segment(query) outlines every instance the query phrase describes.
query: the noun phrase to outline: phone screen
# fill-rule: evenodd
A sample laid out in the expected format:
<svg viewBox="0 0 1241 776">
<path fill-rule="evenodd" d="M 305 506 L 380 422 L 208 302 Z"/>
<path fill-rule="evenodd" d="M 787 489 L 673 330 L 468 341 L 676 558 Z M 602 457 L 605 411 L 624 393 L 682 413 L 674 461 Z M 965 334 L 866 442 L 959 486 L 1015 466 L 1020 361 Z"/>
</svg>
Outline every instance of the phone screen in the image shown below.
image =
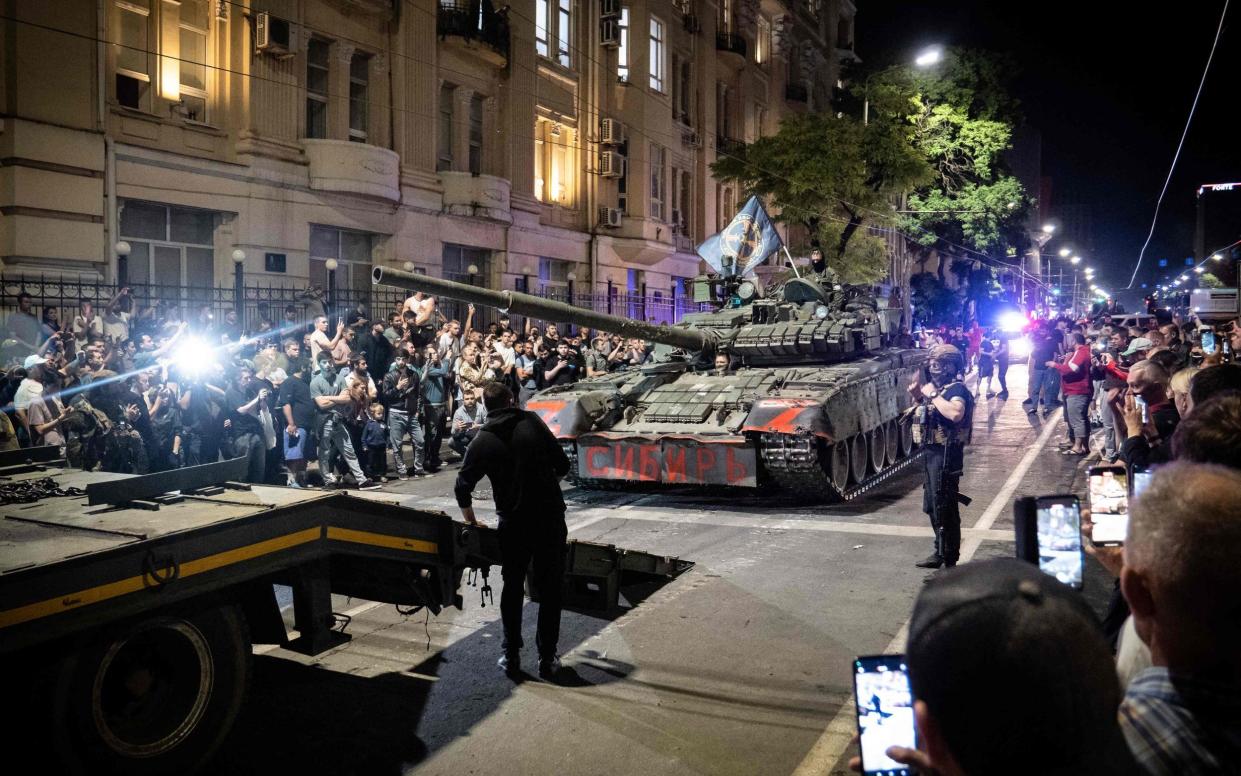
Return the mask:
<svg viewBox="0 0 1241 776">
<path fill-rule="evenodd" d="M 1091 516 L 1094 526 L 1092 538 L 1095 544 L 1117 545 L 1123 543 L 1127 532 L 1128 516 L 1128 500 L 1127 475 L 1123 467 L 1095 467 L 1090 470 L 1089 485 Z"/>
<path fill-rule="evenodd" d="M 1076 497 L 1055 497 L 1037 499 L 1037 538 L 1040 570 L 1054 577 L 1064 584 L 1080 589 L 1082 585 L 1083 567 L 1080 508 Z"/>
<path fill-rule="evenodd" d="M 1203 353 L 1207 355 L 1215 354 L 1216 346 L 1215 335 L 1213 331 L 1208 330 L 1202 332 L 1201 339 L 1201 345 Z"/>
<path fill-rule="evenodd" d="M 854 668 L 854 687 L 863 774 L 874 776 L 908 776 L 911 772 L 910 768 L 889 758 L 885 751 L 892 746 L 915 748 L 916 738 L 912 697 L 904 655 L 882 655 L 856 658 Z"/>
<path fill-rule="evenodd" d="M 1150 483 L 1153 474 L 1150 470 L 1134 469 L 1131 476 L 1132 497 L 1137 497 Z"/>
</svg>

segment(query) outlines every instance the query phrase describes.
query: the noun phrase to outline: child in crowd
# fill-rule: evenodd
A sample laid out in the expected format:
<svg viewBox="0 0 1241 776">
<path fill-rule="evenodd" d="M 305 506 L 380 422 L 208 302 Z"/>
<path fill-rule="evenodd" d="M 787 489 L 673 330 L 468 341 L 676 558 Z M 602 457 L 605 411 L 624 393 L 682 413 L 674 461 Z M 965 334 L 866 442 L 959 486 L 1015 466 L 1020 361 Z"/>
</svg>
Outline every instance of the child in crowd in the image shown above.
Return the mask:
<svg viewBox="0 0 1241 776">
<path fill-rule="evenodd" d="M 385 407 L 379 403 L 372 403 L 368 409 L 368 418 L 362 433 L 362 442 L 365 449 L 365 455 L 361 463 L 367 476 L 371 479 L 382 482 L 386 480 L 386 459 L 388 443 L 388 428 L 384 420 Z"/>
</svg>

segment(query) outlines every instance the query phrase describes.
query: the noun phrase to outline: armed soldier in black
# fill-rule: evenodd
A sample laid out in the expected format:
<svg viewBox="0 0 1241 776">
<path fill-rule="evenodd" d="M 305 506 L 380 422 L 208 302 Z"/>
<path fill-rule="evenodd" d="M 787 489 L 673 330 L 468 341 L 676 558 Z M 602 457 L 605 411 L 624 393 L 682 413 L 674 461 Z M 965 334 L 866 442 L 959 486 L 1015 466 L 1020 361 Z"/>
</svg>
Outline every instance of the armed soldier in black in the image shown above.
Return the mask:
<svg viewBox="0 0 1241 776">
<path fill-rule="evenodd" d="M 959 484 L 964 462 L 964 447 L 969 442 L 972 423 L 973 397 L 962 381 L 965 365 L 962 353 L 953 345 L 940 345 L 931 349 L 925 373 L 908 387 L 918 405 L 914 409 L 914 436 L 925 448 L 924 510 L 929 516 L 935 535 L 935 550 L 928 558 L 917 563 L 918 567 L 935 569 L 955 566 L 960 556 L 961 530 L 959 504 L 969 504 L 969 499 L 959 494 Z"/>
</svg>

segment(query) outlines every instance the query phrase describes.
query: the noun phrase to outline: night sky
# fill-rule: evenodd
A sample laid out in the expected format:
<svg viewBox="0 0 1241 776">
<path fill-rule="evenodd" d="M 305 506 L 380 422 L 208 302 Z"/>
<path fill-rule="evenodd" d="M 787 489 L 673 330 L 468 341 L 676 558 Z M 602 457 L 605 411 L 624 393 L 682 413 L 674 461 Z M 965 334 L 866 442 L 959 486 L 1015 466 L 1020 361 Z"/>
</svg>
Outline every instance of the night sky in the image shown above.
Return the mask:
<svg viewBox="0 0 1241 776">
<path fill-rule="evenodd" d="M 1092 206 L 1095 255 L 1090 258 L 1107 289 L 1118 291 L 1128 283 L 1209 53 L 1225 0 L 1194 0 L 1163 6 L 1089 0 L 1085 2 L 1018 3 L 989 0 L 924 1 L 858 0 L 856 50 L 868 69 L 910 59 L 922 46 L 937 43 L 1009 52 L 1019 65 L 1014 87 L 1028 122 L 1042 133 L 1043 175 L 1051 178 L 1050 217 L 1055 218 L 1056 204 L 1083 203 Z M 1137 283 L 1153 281 L 1160 257 L 1174 265 L 1192 254 L 1198 184 L 1241 181 L 1241 105 L 1237 105 L 1241 63 L 1241 2 L 1233 2 L 1184 148 L 1170 184 Z"/>
</svg>

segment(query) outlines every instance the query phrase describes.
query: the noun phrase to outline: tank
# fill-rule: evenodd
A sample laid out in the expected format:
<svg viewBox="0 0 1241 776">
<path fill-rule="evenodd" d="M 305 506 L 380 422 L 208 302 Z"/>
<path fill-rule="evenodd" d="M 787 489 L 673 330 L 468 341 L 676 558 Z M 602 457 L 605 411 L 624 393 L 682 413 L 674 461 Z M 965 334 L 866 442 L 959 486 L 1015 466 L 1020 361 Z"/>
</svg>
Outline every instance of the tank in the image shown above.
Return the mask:
<svg viewBox="0 0 1241 776">
<path fill-rule="evenodd" d="M 889 346 L 901 313 L 863 289 L 834 284 L 830 276 L 807 274 L 778 277 L 765 290 L 760 280 L 703 276 L 694 280 L 694 300 L 713 303 L 713 310 L 688 314 L 676 325 L 658 325 L 586 309 L 513 291 L 487 289 L 384 267 L 374 267 L 372 281 L 550 321 L 565 322 L 657 343 L 651 361 L 640 367 L 541 390 L 528 401 L 527 408 L 539 414 L 570 455 L 573 481 L 587 487 L 686 485 L 756 488 L 769 486 L 811 501 L 850 500 L 914 462 L 920 456 L 905 412 L 913 403 L 906 388 L 926 363 L 926 351 Z M 716 354 L 728 355 L 731 367 L 721 372 L 713 366 Z"/>
</svg>

